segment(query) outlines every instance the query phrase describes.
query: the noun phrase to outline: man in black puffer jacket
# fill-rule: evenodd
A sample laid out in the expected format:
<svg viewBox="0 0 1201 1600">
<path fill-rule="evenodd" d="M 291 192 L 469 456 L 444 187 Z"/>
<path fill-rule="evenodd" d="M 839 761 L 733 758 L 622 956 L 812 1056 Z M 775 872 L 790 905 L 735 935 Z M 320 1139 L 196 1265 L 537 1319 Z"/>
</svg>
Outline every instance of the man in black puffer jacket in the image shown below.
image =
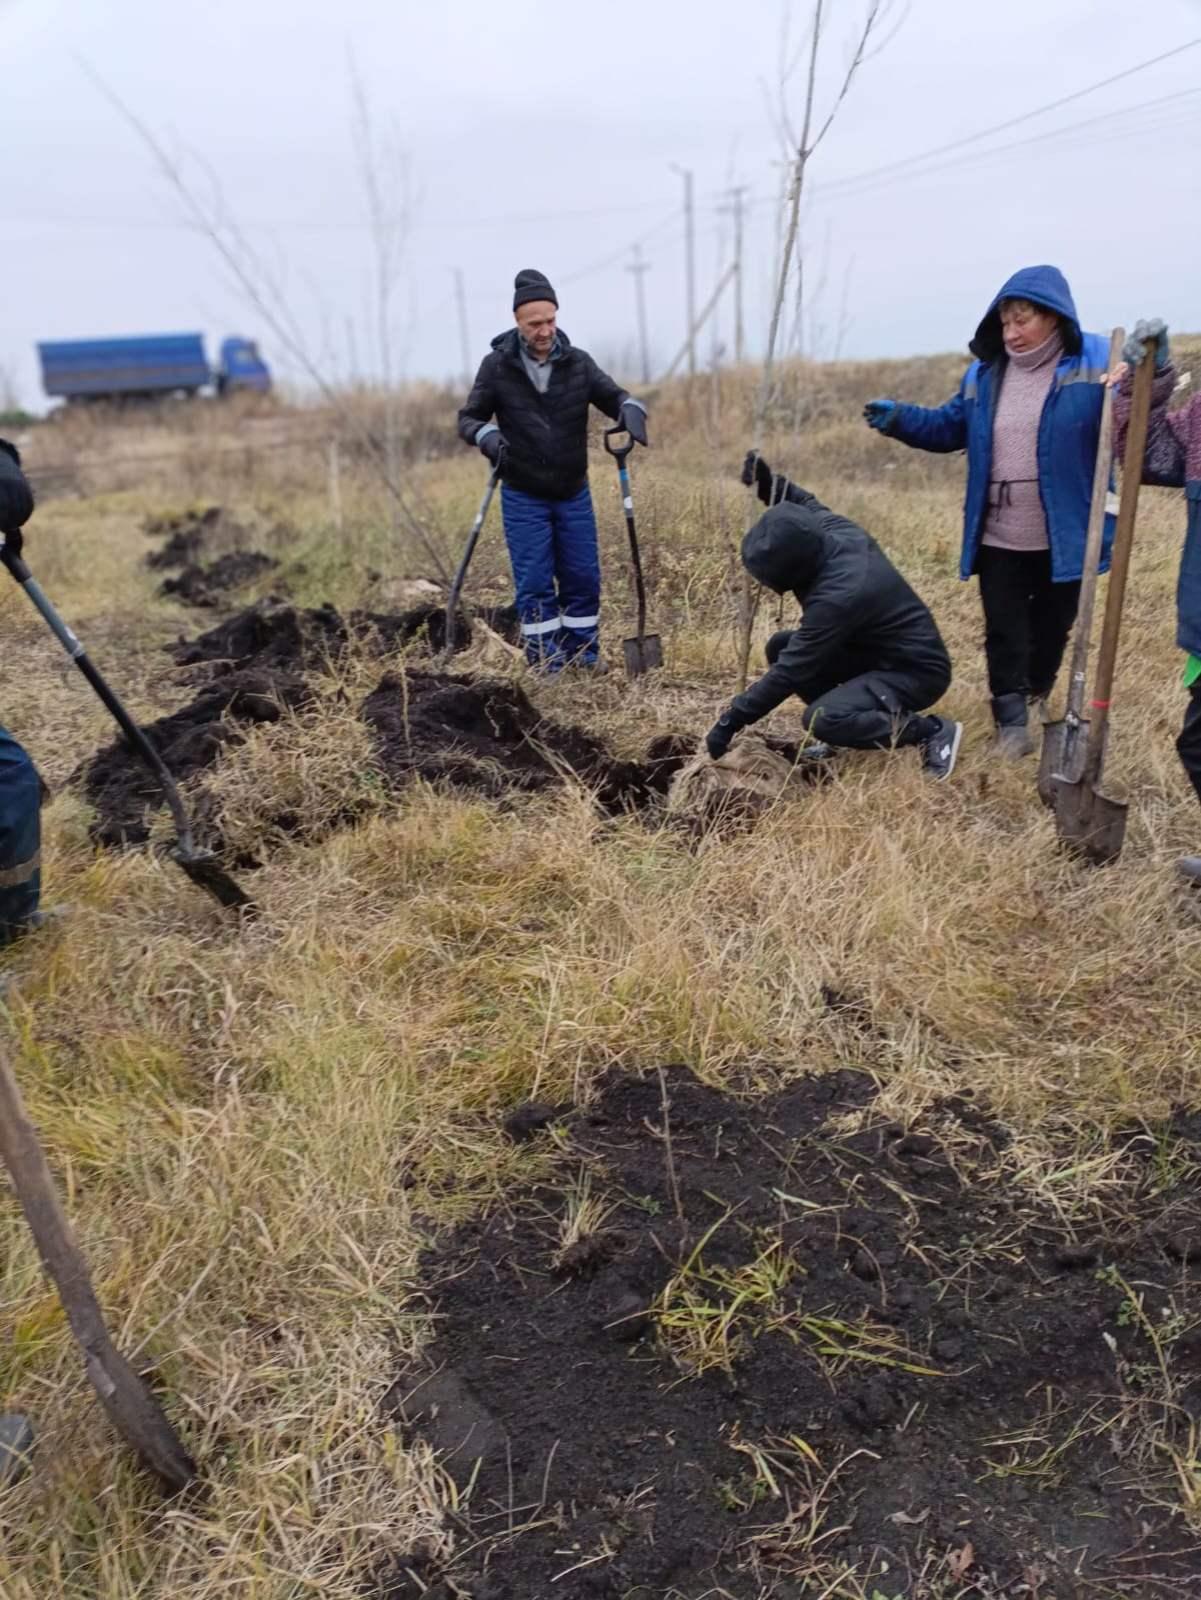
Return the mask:
<svg viewBox="0 0 1201 1600">
<path fill-rule="evenodd" d="M 502 478 L 502 511 L 527 659 L 532 665 L 552 672 L 572 664 L 603 670 L 599 657 L 600 572 L 595 517 L 588 483 L 587 430 L 590 404 L 621 424 L 640 445 L 647 445 L 645 407 L 626 393 L 557 327 L 558 301 L 546 276 L 528 268 L 517 274 L 513 305 L 516 327 L 494 339 L 457 421 L 461 439 L 480 448 Z"/>
<path fill-rule="evenodd" d="M 951 682 L 951 662 L 931 613 L 867 532 L 782 476 L 776 475 L 751 451 L 743 468 L 743 482 L 756 484 L 760 499 L 771 508 L 744 537 L 742 564 L 758 582 L 780 594 L 792 590 L 804 611 L 799 627 L 775 633 L 765 646 L 770 670 L 733 701 L 706 738 L 709 754 L 715 761 L 724 755 L 738 730 L 765 716 L 793 694 L 806 701 L 805 726 L 824 744 L 852 748 L 918 747 L 926 774 L 942 780 L 953 771 L 962 734 L 960 723 L 921 713 L 943 696 Z"/>
<path fill-rule="evenodd" d="M 40 784 L 34 765 L 20 744 L 0 727 L 0 946 L 6 945 L 43 921 L 38 909 L 40 890 Z M 33 496 L 22 471 L 17 448 L 0 438 L 0 528 L 6 543 L 21 552 L 21 528 L 33 512 Z"/>
</svg>

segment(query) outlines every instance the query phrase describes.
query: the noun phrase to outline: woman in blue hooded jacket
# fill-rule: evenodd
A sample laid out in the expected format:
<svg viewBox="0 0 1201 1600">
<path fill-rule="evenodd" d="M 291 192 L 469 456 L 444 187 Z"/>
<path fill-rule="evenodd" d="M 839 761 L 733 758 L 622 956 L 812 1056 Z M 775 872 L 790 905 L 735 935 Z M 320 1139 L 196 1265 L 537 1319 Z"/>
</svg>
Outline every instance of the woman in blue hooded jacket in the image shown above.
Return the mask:
<svg viewBox="0 0 1201 1600">
<path fill-rule="evenodd" d="M 970 347 L 975 358 L 954 396 L 943 406 L 931 409 L 884 398 L 867 403 L 864 416 L 872 428 L 911 446 L 937 452 L 968 452 L 961 577 L 979 576 L 991 701 L 999 750 L 1016 757 L 1034 750 L 1028 727 L 1028 705 L 1045 700 L 1053 687 L 1077 611 L 1108 357 L 1108 339 L 1082 331 L 1067 280 L 1057 268 L 1044 265 L 1021 269 L 1003 285 L 980 323 Z M 1106 522 L 1102 571 L 1107 566 L 1113 531 L 1112 516 Z"/>
</svg>

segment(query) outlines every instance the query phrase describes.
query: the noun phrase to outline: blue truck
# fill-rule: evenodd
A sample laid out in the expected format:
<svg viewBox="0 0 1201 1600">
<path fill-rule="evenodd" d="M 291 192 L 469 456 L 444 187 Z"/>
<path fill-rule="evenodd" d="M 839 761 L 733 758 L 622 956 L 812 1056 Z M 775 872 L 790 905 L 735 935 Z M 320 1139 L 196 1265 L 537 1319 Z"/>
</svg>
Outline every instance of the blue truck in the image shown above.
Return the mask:
<svg viewBox="0 0 1201 1600">
<path fill-rule="evenodd" d="M 270 371 L 253 341 L 239 336 L 223 339 L 216 369 L 210 367 L 201 333 L 187 333 L 101 339 L 42 342 L 37 345 L 45 394 L 72 402 L 124 399 L 153 399 L 175 394 L 194 395 L 210 386 L 221 396 L 238 392 L 269 392 L 272 383 Z"/>
</svg>

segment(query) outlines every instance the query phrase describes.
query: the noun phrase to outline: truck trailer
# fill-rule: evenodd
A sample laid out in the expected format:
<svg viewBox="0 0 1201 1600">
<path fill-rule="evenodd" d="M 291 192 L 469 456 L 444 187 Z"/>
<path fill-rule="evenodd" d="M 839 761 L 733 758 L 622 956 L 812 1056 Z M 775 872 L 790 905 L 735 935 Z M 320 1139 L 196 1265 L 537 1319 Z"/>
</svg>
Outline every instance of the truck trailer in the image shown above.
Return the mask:
<svg viewBox="0 0 1201 1600">
<path fill-rule="evenodd" d="M 37 345 L 45 394 L 73 402 L 130 399 L 146 400 L 181 394 L 189 397 L 210 388 L 222 396 L 242 391 L 265 393 L 271 389 L 271 375 L 253 340 L 232 336 L 222 341 L 217 368 L 210 367 L 200 332 L 101 339 L 41 342 Z"/>
</svg>

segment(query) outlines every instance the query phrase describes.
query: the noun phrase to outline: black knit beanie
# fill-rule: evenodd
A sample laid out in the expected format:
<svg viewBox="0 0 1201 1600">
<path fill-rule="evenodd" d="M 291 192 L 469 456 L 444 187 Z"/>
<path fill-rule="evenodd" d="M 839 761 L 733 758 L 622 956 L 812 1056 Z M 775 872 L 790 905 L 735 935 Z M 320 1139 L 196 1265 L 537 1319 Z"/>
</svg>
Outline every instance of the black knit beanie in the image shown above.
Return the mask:
<svg viewBox="0 0 1201 1600">
<path fill-rule="evenodd" d="M 558 307 L 558 301 L 554 291 L 545 275 L 533 269 L 523 269 L 516 274 L 513 307 L 514 312 L 523 304 L 534 301 L 549 301 Z"/>
</svg>

